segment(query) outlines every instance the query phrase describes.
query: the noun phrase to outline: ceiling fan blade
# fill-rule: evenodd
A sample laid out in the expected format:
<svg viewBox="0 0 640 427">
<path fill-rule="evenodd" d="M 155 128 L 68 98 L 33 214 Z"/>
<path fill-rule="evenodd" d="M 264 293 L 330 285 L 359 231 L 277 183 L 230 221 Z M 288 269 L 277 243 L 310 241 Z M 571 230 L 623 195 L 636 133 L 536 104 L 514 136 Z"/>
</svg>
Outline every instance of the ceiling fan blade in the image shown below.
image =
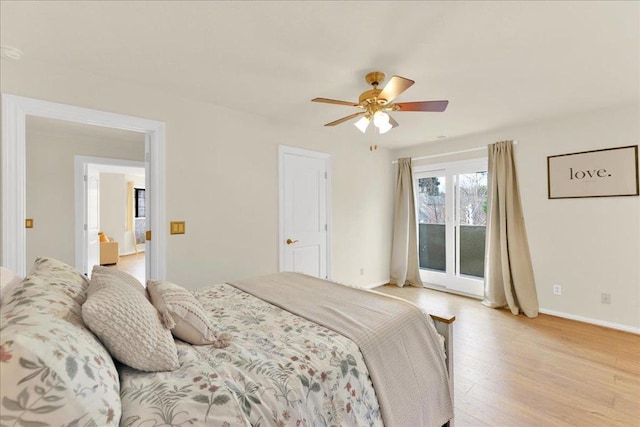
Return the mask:
<svg viewBox="0 0 640 427">
<path fill-rule="evenodd" d="M 334 126 L 342 123 L 357 117 L 364 115 L 366 113 L 363 111 L 356 113 L 342 118 L 332 122 L 326 124 L 323 126 Z"/>
<path fill-rule="evenodd" d="M 389 122 L 392 126 L 392 128 L 399 126 L 398 122 L 392 117 L 389 114 Z"/>
<path fill-rule="evenodd" d="M 412 111 L 435 112 L 441 112 L 445 111 L 448 105 L 448 100 L 442 100 L 440 101 L 428 101 L 416 102 L 396 103 L 394 106 L 394 110 L 401 111 Z"/>
<path fill-rule="evenodd" d="M 318 102 L 332 104 L 351 106 L 357 107 L 359 105 L 356 103 L 346 101 L 336 100 L 325 98 L 315 98 L 310 101 L 314 102 Z"/>
<path fill-rule="evenodd" d="M 403 92 L 415 83 L 413 80 L 408 79 L 398 76 L 393 75 L 380 94 L 378 95 L 377 99 L 385 99 L 389 104 Z"/>
</svg>

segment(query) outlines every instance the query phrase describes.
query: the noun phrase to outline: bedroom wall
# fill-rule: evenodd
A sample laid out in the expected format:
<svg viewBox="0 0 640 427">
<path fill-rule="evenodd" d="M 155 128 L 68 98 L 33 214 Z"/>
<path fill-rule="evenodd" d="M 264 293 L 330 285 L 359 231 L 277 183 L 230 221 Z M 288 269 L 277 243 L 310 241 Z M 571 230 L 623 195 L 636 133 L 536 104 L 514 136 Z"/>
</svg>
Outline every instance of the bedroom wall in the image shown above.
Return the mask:
<svg viewBox="0 0 640 427">
<path fill-rule="evenodd" d="M 345 139 L 315 123 L 297 126 L 287 123 L 277 123 L 196 100 L 184 98 L 170 90 L 160 91 L 74 70 L 56 68 L 33 62 L 26 55 L 20 62 L 2 62 L 1 86 L 2 92 L 152 119 L 166 122 L 167 139 L 166 156 L 166 219 L 186 221 L 186 235 L 167 236 L 167 279 L 192 287 L 278 271 L 278 145 L 282 144 L 325 152 L 332 155 L 333 186 L 332 191 L 332 278 L 356 285 L 388 281 L 392 206 L 391 164 L 388 150 L 368 151 L 368 143 L 355 131 Z"/>
<path fill-rule="evenodd" d="M 526 225 L 541 311 L 640 332 L 640 197 L 620 197 L 549 200 L 547 196 L 547 156 L 621 146 L 636 145 L 640 142 L 640 108 L 637 104 L 533 123 L 481 134 L 395 151 L 391 157 L 416 157 L 480 147 L 500 140 L 511 139 L 518 141 L 515 153 Z M 485 150 L 421 161 L 434 163 L 486 155 Z M 602 292 L 611 293 L 611 304 L 600 304 Z M 562 296 L 553 295 L 552 284 L 562 285 Z"/>
<path fill-rule="evenodd" d="M 121 256 L 124 252 L 124 239 L 126 219 L 126 186 L 125 175 L 120 173 L 100 173 L 100 229 L 104 232 L 106 236 L 113 238 L 119 242 L 118 249 Z"/>
<path fill-rule="evenodd" d="M 38 256 L 54 257 L 72 265 L 75 261 L 74 222 L 74 156 L 78 155 L 138 160 L 144 160 L 144 142 L 137 144 L 102 139 L 100 137 L 61 132 L 45 132 L 31 128 L 27 117 L 26 150 L 26 216 L 34 219 L 34 228 L 26 230 L 27 263 L 29 267 Z"/>
</svg>

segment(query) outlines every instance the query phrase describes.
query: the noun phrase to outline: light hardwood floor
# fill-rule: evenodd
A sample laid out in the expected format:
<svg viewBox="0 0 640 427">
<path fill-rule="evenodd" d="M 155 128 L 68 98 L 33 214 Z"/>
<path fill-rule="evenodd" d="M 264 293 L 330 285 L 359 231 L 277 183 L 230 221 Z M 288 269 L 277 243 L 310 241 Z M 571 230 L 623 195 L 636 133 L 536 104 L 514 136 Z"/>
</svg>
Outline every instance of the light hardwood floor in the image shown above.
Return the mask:
<svg viewBox="0 0 640 427">
<path fill-rule="evenodd" d="M 146 283 L 145 276 L 145 252 L 139 252 L 138 254 L 134 254 L 130 255 L 120 256 L 117 264 L 107 265 L 118 270 L 127 272 L 144 284 Z"/>
<path fill-rule="evenodd" d="M 640 336 L 579 322 L 541 314 L 535 319 L 512 315 L 509 311 L 486 308 L 477 300 L 431 290 L 386 285 L 375 289 L 406 299 L 435 314 L 451 313 L 457 317 L 454 326 L 455 426 L 625 426 L 640 427 Z"/>
</svg>

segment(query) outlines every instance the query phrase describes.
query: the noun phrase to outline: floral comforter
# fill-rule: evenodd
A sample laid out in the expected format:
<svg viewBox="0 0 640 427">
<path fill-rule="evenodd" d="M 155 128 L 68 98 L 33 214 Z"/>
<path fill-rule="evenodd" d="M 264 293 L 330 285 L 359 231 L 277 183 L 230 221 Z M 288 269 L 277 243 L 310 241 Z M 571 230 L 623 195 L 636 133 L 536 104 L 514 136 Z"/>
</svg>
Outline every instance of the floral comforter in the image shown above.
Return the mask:
<svg viewBox="0 0 640 427">
<path fill-rule="evenodd" d="M 194 292 L 209 313 L 213 322 L 221 332 L 230 332 L 234 338 L 229 348 L 217 349 L 207 346 L 193 346 L 177 342 L 181 367 L 175 372 L 145 373 L 121 365 L 120 372 L 122 408 L 121 426 L 196 425 L 219 426 L 379 426 L 383 425 L 376 396 L 359 348 L 350 340 L 328 329 L 276 307 L 227 284 L 205 287 Z"/>
</svg>

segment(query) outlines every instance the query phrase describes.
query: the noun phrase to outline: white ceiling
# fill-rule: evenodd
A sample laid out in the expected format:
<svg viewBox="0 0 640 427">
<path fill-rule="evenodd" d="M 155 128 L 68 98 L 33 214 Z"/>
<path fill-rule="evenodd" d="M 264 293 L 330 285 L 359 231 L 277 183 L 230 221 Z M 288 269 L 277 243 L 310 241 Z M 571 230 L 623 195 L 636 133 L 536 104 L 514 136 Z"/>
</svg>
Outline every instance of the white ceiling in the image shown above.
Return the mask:
<svg viewBox="0 0 640 427">
<path fill-rule="evenodd" d="M 417 83 L 398 98 L 397 102 L 449 99 L 449 107 L 445 113 L 395 113 L 400 126 L 386 134 L 381 144 L 392 148 L 435 140 L 440 135 L 455 137 L 578 112 L 640 102 L 640 1 L 604 2 L 463 2 L 374 1 L 364 2 L 263 2 L 163 1 L 15 2 L 3 0 L 0 4 L 0 43 L 22 49 L 25 60 L 73 68 L 179 94 L 270 118 L 275 121 L 314 128 L 357 111 L 350 107 L 311 103 L 315 96 L 354 101 L 367 87 L 363 76 L 373 69 L 414 79 Z M 345 135 L 365 138 L 349 123 L 326 129 L 327 135 Z"/>
</svg>

